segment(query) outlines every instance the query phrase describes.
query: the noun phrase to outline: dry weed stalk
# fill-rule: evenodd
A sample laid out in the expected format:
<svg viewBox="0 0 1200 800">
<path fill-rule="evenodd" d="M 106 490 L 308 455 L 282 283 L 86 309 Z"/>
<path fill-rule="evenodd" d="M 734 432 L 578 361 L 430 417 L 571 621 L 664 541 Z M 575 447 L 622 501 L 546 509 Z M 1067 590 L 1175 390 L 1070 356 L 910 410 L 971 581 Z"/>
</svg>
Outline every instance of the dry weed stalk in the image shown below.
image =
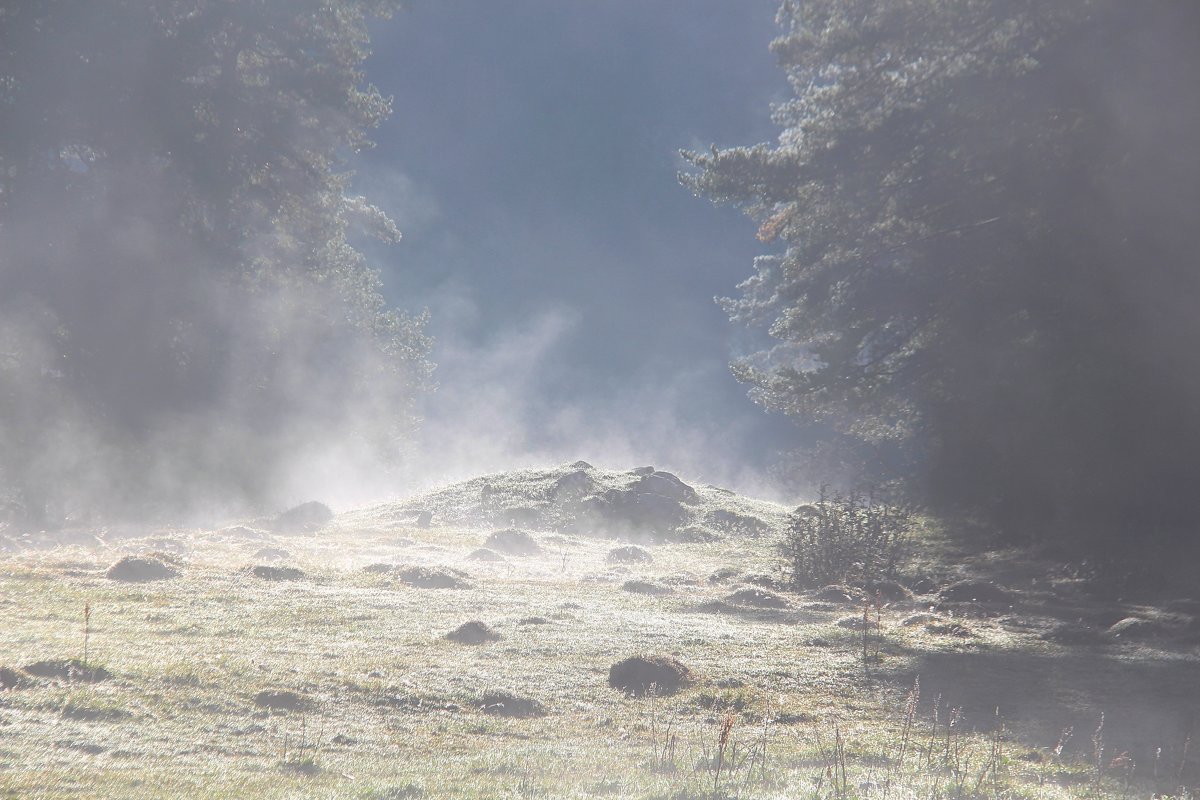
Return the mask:
<svg viewBox="0 0 1200 800">
<path fill-rule="evenodd" d="M 714 796 L 718 795 L 720 777 L 725 760 L 726 752 L 729 745 L 731 733 L 736 720 L 736 715 L 732 712 L 728 712 L 723 719 L 719 734 L 714 775 L 713 792 Z"/>
<path fill-rule="evenodd" d="M 84 622 L 83 627 L 83 656 L 82 663 L 86 669 L 88 665 L 89 651 L 90 623 L 91 610 L 90 602 L 85 602 L 83 617 Z"/>
</svg>

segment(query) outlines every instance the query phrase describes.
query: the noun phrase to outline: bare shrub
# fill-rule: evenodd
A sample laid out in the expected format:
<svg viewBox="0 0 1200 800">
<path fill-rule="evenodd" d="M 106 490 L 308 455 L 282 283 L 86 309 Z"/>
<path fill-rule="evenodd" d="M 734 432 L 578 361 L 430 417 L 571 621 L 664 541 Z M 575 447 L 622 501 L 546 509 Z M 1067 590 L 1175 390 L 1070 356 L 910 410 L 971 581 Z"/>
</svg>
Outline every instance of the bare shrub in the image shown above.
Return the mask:
<svg viewBox="0 0 1200 800">
<path fill-rule="evenodd" d="M 911 522 L 910 509 L 876 501 L 872 494 L 854 491 L 846 495 L 828 493 L 823 486 L 817 502 L 800 506 L 792 513 L 780 548 L 786 576 L 793 588 L 805 588 L 836 583 L 865 584 L 893 577 L 907 543 Z"/>
</svg>

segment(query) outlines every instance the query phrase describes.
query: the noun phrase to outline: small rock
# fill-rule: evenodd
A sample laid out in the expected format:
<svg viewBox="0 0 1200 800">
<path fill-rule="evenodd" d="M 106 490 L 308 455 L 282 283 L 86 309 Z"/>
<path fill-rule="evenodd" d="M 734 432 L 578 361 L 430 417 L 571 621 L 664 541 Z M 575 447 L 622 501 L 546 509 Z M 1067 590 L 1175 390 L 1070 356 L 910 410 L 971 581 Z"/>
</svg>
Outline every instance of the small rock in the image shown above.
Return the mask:
<svg viewBox="0 0 1200 800">
<path fill-rule="evenodd" d="M 428 510 L 422 510 L 416 518 L 415 523 L 418 528 L 424 529 L 429 528 L 432 522 L 432 512 Z"/>
<path fill-rule="evenodd" d="M 652 686 L 658 695 L 671 695 L 695 681 L 692 672 L 683 664 L 676 659 L 668 656 L 652 655 L 650 656 L 634 656 L 613 664 L 609 669 L 608 685 L 634 696 L 644 696 L 650 693 Z"/>
</svg>

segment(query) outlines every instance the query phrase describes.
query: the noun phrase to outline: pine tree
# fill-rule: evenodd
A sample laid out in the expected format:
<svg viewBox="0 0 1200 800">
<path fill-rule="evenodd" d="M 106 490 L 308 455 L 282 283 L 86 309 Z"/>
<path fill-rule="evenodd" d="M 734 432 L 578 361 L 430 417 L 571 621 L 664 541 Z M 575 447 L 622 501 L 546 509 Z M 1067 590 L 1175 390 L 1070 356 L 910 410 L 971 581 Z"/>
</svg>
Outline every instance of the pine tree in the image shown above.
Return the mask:
<svg viewBox="0 0 1200 800">
<path fill-rule="evenodd" d="M 1191 143 L 1200 140 L 1197 41 L 1200 17 L 1194 5 L 1166 0 L 1133 5 L 1112 0 L 784 0 L 778 16 L 785 33 L 772 44 L 794 93 L 774 110 L 782 131 L 777 143 L 684 154 L 694 167 L 682 180 L 697 192 L 742 207 L 760 223 L 758 237 L 779 249 L 756 260 L 755 272 L 724 305 L 734 321 L 766 328 L 777 343 L 733 365 L 758 402 L 796 417 L 870 482 L 892 481 L 935 511 L 974 515 L 1016 537 L 1074 535 L 1102 550 L 1136 528 L 1178 531 L 1191 518 L 1186 498 L 1200 476 L 1194 457 L 1200 446 L 1200 363 L 1188 355 L 1199 337 L 1193 317 L 1200 290 L 1192 220 L 1200 217 L 1200 168 Z"/>
<path fill-rule="evenodd" d="M 390 101 L 363 80 L 369 18 L 390 13 L 398 3 L 381 0 L 102 0 L 0 1 L 0 459 L 0 479 L 29 508 L 52 503 L 126 512 L 155 505 L 176 509 L 193 501 L 265 502 L 304 449 L 340 437 L 347 450 L 396 452 L 413 420 L 413 404 L 430 379 L 422 320 L 387 308 L 378 275 L 351 242 L 360 231 L 392 241 L 400 235 L 386 215 L 350 191 L 348 166 L 355 151 L 369 144 L 368 132 L 390 113 Z"/>
</svg>

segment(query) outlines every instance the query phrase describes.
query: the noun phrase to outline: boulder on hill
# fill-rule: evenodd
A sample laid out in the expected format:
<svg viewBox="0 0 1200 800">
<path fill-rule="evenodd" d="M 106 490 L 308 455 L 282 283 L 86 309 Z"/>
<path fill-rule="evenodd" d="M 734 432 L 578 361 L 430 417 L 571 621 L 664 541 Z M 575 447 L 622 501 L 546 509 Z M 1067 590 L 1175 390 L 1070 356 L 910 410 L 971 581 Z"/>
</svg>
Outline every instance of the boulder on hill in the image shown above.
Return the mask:
<svg viewBox="0 0 1200 800">
<path fill-rule="evenodd" d="M 576 501 L 594 492 L 596 487 L 595 483 L 585 470 L 579 469 L 565 474 L 556 480 L 550 494 L 556 503 L 562 503 Z"/>
<path fill-rule="evenodd" d="M 662 471 L 656 471 L 650 474 L 642 476 L 633 486 L 633 490 L 639 494 L 652 494 L 661 496 L 685 503 L 694 503 L 698 501 L 698 496 L 695 490 L 690 486 L 681 481 L 678 477 L 671 473 Z"/>
</svg>

